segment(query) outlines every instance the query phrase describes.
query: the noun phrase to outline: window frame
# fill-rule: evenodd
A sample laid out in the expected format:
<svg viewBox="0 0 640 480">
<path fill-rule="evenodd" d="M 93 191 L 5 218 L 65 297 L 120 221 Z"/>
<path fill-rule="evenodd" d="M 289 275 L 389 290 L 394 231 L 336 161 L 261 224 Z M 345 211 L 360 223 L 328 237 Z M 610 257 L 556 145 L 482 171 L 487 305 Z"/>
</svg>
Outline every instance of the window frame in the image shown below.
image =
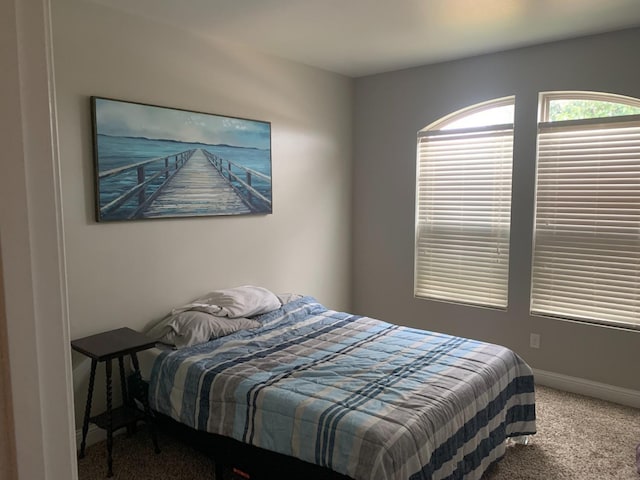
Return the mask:
<svg viewBox="0 0 640 480">
<path fill-rule="evenodd" d="M 619 118 L 623 116 L 603 117 L 575 120 L 565 120 L 553 121 L 549 120 L 551 102 L 555 100 L 589 100 L 599 102 L 616 103 L 633 107 L 640 108 L 640 99 L 618 94 L 590 91 L 555 91 L 551 92 L 543 92 L 539 93 L 539 101 L 538 124 L 565 122 L 585 122 L 590 120 L 599 121 L 608 118 Z M 603 96 L 608 97 L 603 100 Z"/>
</svg>

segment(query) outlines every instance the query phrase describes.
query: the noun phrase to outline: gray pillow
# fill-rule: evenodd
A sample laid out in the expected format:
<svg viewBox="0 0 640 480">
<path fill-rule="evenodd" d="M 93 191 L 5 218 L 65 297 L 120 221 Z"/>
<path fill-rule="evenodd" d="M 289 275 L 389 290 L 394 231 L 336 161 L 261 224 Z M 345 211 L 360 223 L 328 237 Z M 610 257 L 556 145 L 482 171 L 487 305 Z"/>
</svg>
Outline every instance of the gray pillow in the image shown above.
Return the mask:
<svg viewBox="0 0 640 480">
<path fill-rule="evenodd" d="M 242 317 L 234 318 L 218 317 L 201 311 L 187 311 L 168 316 L 146 333 L 160 342 L 182 348 L 207 342 L 213 339 L 228 335 L 241 330 L 257 328 L 261 325 L 258 321 Z"/>
</svg>

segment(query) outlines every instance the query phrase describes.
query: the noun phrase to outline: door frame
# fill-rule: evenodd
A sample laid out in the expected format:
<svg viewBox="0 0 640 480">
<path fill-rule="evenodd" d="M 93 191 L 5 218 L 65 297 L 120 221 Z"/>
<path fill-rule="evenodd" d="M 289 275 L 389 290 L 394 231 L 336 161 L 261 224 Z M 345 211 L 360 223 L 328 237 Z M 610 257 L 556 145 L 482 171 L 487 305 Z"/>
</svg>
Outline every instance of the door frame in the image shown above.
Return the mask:
<svg viewBox="0 0 640 480">
<path fill-rule="evenodd" d="M 3 134 L 3 157 L 12 161 L 3 162 L 3 173 L 0 177 L 0 234 L 7 331 L 17 473 L 20 479 L 77 480 L 71 356 L 69 342 L 69 324 L 57 134 L 50 0 L 7 0 L 0 3 L 0 63 L 4 72 L 0 82 L 3 94 L 0 98 L 0 129 Z"/>
</svg>

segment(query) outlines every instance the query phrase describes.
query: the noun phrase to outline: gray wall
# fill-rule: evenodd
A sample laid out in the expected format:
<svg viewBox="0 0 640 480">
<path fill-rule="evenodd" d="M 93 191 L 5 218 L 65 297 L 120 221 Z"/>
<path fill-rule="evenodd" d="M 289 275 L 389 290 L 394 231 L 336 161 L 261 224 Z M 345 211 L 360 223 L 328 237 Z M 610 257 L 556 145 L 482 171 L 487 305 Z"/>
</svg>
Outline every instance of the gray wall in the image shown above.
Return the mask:
<svg viewBox="0 0 640 480">
<path fill-rule="evenodd" d="M 348 78 L 209 40 L 184 31 L 80 0 L 58 0 L 52 3 L 55 71 L 69 300 L 71 339 L 122 326 L 140 329 L 172 308 L 214 289 L 247 284 L 262 285 L 276 292 L 306 293 L 337 309 L 350 308 L 350 208 L 353 81 Z M 93 165 L 89 98 L 93 95 L 268 121 L 272 127 L 273 215 L 96 223 L 94 219 Z M 77 420 L 84 405 L 89 364 L 83 356 L 73 354 Z M 99 401 L 105 397 L 99 390 L 94 397 Z"/>
<path fill-rule="evenodd" d="M 534 368 L 640 391 L 640 376 L 637 372 L 637 356 L 640 349 L 640 333 L 529 315 L 529 298 L 535 167 L 537 106 L 539 92 L 567 90 L 599 91 L 640 97 L 640 64 L 638 60 L 640 28 L 550 44 L 361 78 L 356 80 L 354 133 L 355 147 L 353 206 L 353 307 L 356 312 L 417 327 L 505 344 L 520 353 Z M 445 115 L 472 104 L 509 95 L 516 95 L 509 303 L 507 312 L 413 298 L 413 263 L 416 132 Z M 531 332 L 541 334 L 541 348 L 537 350 L 528 347 Z"/>
</svg>

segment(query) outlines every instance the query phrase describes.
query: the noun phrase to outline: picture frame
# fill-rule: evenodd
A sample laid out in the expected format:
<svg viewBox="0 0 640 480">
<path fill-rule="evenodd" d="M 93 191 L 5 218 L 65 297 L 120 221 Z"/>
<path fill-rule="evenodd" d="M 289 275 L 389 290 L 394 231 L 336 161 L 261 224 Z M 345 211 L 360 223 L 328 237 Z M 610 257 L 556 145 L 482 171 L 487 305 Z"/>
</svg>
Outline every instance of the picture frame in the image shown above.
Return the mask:
<svg viewBox="0 0 640 480">
<path fill-rule="evenodd" d="M 91 108 L 94 161 L 95 213 L 97 222 L 186 217 L 272 214 L 271 142 L 271 122 L 199 112 L 95 96 L 90 96 Z"/>
</svg>

